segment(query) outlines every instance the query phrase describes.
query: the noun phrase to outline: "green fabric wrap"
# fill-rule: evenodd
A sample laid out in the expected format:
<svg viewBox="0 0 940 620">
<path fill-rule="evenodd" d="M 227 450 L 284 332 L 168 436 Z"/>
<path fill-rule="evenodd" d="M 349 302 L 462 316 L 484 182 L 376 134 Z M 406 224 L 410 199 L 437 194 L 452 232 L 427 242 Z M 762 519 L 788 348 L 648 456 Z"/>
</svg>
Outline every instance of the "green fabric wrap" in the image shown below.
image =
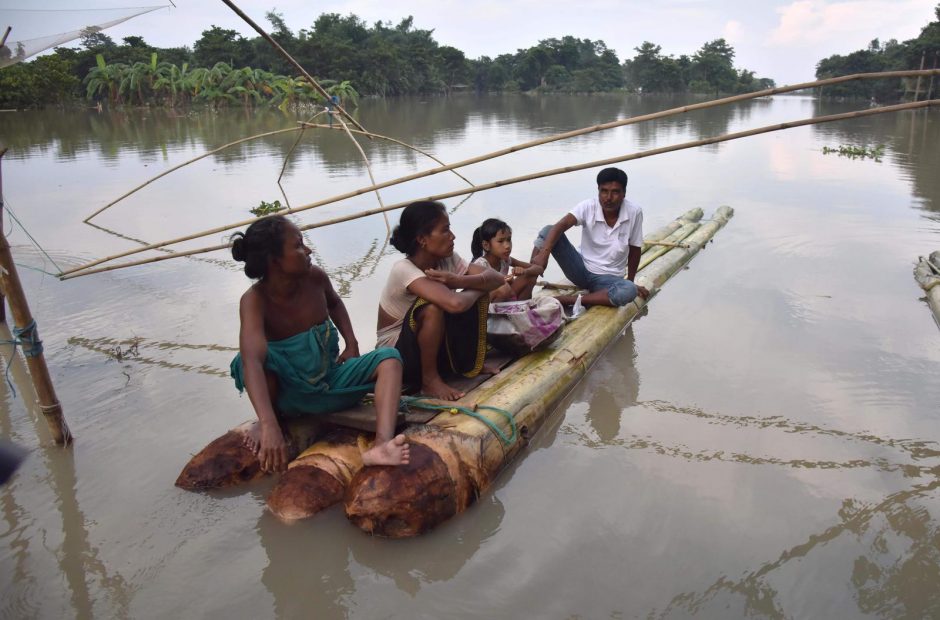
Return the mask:
<svg viewBox="0 0 940 620">
<path fill-rule="evenodd" d="M 357 358 L 350 359 L 341 365 L 336 362 L 339 352 L 339 341 L 336 327 L 329 320 L 306 331 L 282 340 L 268 342 L 268 351 L 263 368 L 276 374 L 278 385 L 277 408 L 279 414 L 289 417 L 336 412 L 353 406 L 375 387 L 372 378 L 379 363 L 390 358 L 401 360 L 400 354 L 394 348 L 380 348 Z M 245 389 L 242 361 L 239 353 L 231 363 L 230 370 L 237 389 L 241 392 Z"/>
</svg>

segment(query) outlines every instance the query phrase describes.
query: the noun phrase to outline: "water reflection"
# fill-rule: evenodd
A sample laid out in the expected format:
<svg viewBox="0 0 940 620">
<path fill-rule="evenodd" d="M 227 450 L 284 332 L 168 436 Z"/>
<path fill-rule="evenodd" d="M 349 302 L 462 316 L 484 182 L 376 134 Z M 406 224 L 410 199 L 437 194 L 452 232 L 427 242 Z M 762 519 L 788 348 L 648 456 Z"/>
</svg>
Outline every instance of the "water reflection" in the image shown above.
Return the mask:
<svg viewBox="0 0 940 620">
<path fill-rule="evenodd" d="M 813 126 L 814 133 L 833 148 L 843 144 L 872 147 L 885 143 L 895 163 L 902 168 L 913 183 L 914 192 L 931 219 L 940 222 L 940 177 L 937 173 L 940 168 L 940 149 L 935 147 L 940 141 L 940 111 L 927 109 L 908 111 L 870 117 L 864 122 L 851 123 L 841 122 Z M 845 112 L 857 109 L 858 105 L 816 101 L 813 108 L 817 115 Z"/>
<path fill-rule="evenodd" d="M 658 616 L 663 617 L 685 613 L 703 613 L 736 607 L 734 599 L 739 598 L 747 615 L 759 615 L 771 618 L 788 618 L 778 591 L 768 583 L 774 572 L 802 561 L 813 553 L 826 553 L 833 546 L 863 550 L 854 559 L 851 580 L 859 610 L 881 616 L 918 618 L 937 617 L 940 607 L 933 586 L 940 576 L 940 527 L 927 509 L 914 503 L 919 499 L 940 499 L 934 491 L 940 487 L 940 467 L 933 469 L 934 480 L 890 495 L 876 505 L 868 506 L 847 498 L 839 512 L 840 522 L 780 553 L 779 557 L 738 579 L 722 576 L 702 592 L 687 592 L 675 596 Z"/>
<path fill-rule="evenodd" d="M 269 560 L 260 580 L 273 597 L 277 617 L 346 618 L 357 591 L 356 577 L 364 566 L 372 574 L 387 578 L 401 591 L 414 598 L 426 584 L 452 580 L 498 529 L 504 515 L 502 503 L 491 493 L 472 509 L 482 518 L 474 521 L 462 520 L 448 524 L 418 539 L 397 541 L 372 537 L 350 527 L 338 506 L 314 520 L 287 526 L 266 512 L 258 521 L 256 530 Z M 344 530 L 339 536 L 335 530 Z"/>
<path fill-rule="evenodd" d="M 633 324 L 627 327 L 624 334 L 608 352 L 605 356 L 602 369 L 597 368 L 587 375 L 585 383 L 591 395 L 586 419 L 597 435 L 599 445 L 615 443 L 620 434 L 623 411 L 636 403 L 639 395 L 640 379 L 636 364 L 637 355 Z"/>
<path fill-rule="evenodd" d="M 77 617 L 91 617 L 93 612 L 98 590 L 105 592 L 110 603 L 109 614 L 119 618 L 128 618 L 132 590 L 121 574 L 110 571 L 98 556 L 98 549 L 89 542 L 87 521 L 77 499 L 75 465 L 72 449 L 58 448 L 51 439 L 25 364 L 18 354 L 11 354 L 10 345 L 2 345 L 0 349 L 19 397 L 25 405 L 35 431 L 41 439 L 41 445 L 37 450 L 42 456 L 61 522 L 62 542 L 55 554 L 60 572 L 64 577 L 70 593 L 71 608 Z M 11 532 L 29 529 L 26 524 L 37 518 L 17 505 L 15 496 L 20 486 L 11 484 L 0 491 L 0 505 Z M 26 569 L 30 543 L 39 541 L 24 540 L 10 546 L 17 548 L 14 581 L 35 582 Z M 29 605 L 39 601 L 19 601 L 26 609 L 15 609 L 13 615 L 23 617 L 40 615 L 37 609 L 28 609 Z M 10 429 L 9 409 L 0 413 L 0 429 L 7 437 Z M 12 336 L 7 323 L 0 323 L 0 339 L 10 341 Z M 6 382 L 0 382 L 0 400 L 8 400 L 8 388 Z"/>
</svg>

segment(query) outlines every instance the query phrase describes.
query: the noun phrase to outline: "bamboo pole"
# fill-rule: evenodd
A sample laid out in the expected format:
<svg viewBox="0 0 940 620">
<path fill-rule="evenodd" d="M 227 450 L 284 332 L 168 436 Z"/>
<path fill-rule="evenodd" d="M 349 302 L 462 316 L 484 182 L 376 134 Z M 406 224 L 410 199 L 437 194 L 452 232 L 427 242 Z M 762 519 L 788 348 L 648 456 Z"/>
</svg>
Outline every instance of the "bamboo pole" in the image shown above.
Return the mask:
<svg viewBox="0 0 940 620">
<path fill-rule="evenodd" d="M 357 130 L 348 130 L 353 132 L 365 135 L 371 138 L 376 138 L 388 141 L 413 150 L 431 159 L 442 166 L 447 165 L 433 155 L 414 146 L 393 138 L 372 132 L 368 132 Z M 301 124 L 310 127 L 326 129 L 340 130 L 340 128 L 331 125 L 317 124 L 306 122 L 301 122 Z M 455 170 L 452 170 L 453 173 L 471 186 L 475 186 L 472 182 Z"/>
<path fill-rule="evenodd" d="M 331 95 L 285 50 L 265 31 L 230 0 L 221 0 L 226 5 L 249 25 L 292 65 L 323 96 L 327 101 L 331 101 Z M 364 127 L 360 124 L 338 103 L 331 104 L 355 126 L 359 129 L 365 131 Z"/>
<path fill-rule="evenodd" d="M 4 207 L 4 200 L 2 178 L 2 166 L 0 166 L 0 232 L 2 232 L 3 221 L 2 218 Z M 0 322 L 6 322 L 6 312 L 5 297 L 2 290 L 0 290 Z M 7 151 L 7 147 L 0 144 L 0 162 Z M 4 42 L 10 30 L 8 26 L 7 31 L 4 35 Z"/>
<path fill-rule="evenodd" d="M 7 297 L 19 342 L 24 354 L 30 374 L 39 402 L 39 406 L 46 420 L 55 443 L 61 445 L 70 445 L 73 438 L 63 415 L 62 408 L 57 398 L 44 357 L 42 345 L 36 324 L 29 308 L 7 239 L 0 226 L 0 288 Z M 0 151 L 0 163 L 6 150 Z"/>
<path fill-rule="evenodd" d="M 262 133 L 237 140 L 221 146 L 170 168 L 153 177 L 122 195 L 99 209 L 84 219 L 83 222 L 88 223 L 95 217 L 109 208 L 155 181 L 183 167 L 238 144 L 254 140 L 273 135 L 301 130 L 302 128 L 295 127 Z"/>
<path fill-rule="evenodd" d="M 666 247 L 667 248 L 689 248 L 688 244 L 667 242 L 665 240 L 660 242 L 651 242 L 650 245 Z"/>
<path fill-rule="evenodd" d="M 376 185 L 375 179 L 372 171 L 370 162 L 365 152 L 351 132 L 341 116 L 336 116 L 336 118 L 346 133 L 348 137 L 358 150 L 366 166 L 368 175 L 373 186 Z M 385 211 L 385 206 L 380 194 L 379 190 L 375 190 L 375 195 L 382 210 L 387 232 L 390 236 L 391 229 L 387 214 Z M 332 113 L 330 117 L 332 118 Z"/>
<path fill-rule="evenodd" d="M 374 186 L 362 188 L 285 211 L 280 214 L 297 213 L 362 195 L 369 192 L 459 168 L 548 143 L 614 128 L 675 115 L 755 98 L 859 79 L 880 79 L 888 77 L 908 77 L 919 74 L 930 75 L 940 75 L 940 68 L 922 71 L 917 70 L 859 74 L 764 90 L 681 107 L 562 133 L 524 143 L 440 167 L 389 180 Z M 169 240 L 159 242 L 84 264 L 63 272 L 64 275 L 90 268 L 102 263 L 152 249 L 175 244 L 223 232 L 248 225 L 267 215 L 229 224 Z"/>
<path fill-rule="evenodd" d="M 743 138 L 781 130 L 810 125 L 940 105 L 940 100 L 926 100 L 918 102 L 862 110 L 778 124 L 649 150 L 535 173 L 511 178 L 486 184 L 425 197 L 417 200 L 439 200 L 556 175 L 619 163 L 671 152 Z M 148 249 L 155 249 L 164 245 L 157 244 L 104 258 L 62 273 L 60 279 L 65 280 L 88 275 L 191 255 L 226 249 L 230 244 L 224 243 L 140 260 L 93 268 L 93 266 Z M 387 211 L 403 208 L 415 200 L 410 200 L 386 206 L 382 209 L 371 209 L 298 227 L 303 231 L 332 225 L 366 217 Z M 187 240 L 195 237 L 188 237 L 180 240 Z"/>
</svg>

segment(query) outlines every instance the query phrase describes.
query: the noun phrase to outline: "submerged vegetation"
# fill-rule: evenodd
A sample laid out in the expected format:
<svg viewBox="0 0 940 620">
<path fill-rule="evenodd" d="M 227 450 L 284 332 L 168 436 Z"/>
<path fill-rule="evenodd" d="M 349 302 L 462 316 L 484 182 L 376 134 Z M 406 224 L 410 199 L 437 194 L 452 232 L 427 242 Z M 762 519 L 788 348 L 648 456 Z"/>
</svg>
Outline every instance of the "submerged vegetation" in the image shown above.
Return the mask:
<svg viewBox="0 0 940 620">
<path fill-rule="evenodd" d="M 691 56 L 663 56 L 659 46 L 645 41 L 635 58 L 622 62 L 604 42 L 570 36 L 542 40 L 535 46 L 490 58 L 468 59 L 461 50 L 436 42 L 432 31 L 416 28 L 410 16 L 397 23 L 377 22 L 370 26 L 356 15 L 322 14 L 309 29 L 290 30 L 279 13 L 267 12 L 272 37 L 345 104 L 355 105 L 359 96 L 382 96 L 444 94 L 460 91 L 491 92 L 598 92 L 602 91 L 731 93 L 753 91 L 773 85 L 773 80 L 757 78 L 753 72 L 733 67 L 734 49 L 723 39 L 712 40 Z M 175 108 L 196 104 L 213 106 L 274 106 L 283 108 L 321 102 L 320 96 L 261 37 L 245 38 L 234 30 L 212 26 L 190 47 L 156 48 L 137 35 L 125 37 L 120 45 L 101 32 L 89 30 L 82 38 L 80 49 L 57 47 L 53 53 L 0 70 L 0 108 L 72 104 L 165 106 Z"/>
<path fill-rule="evenodd" d="M 880 144 L 875 147 L 847 145 L 841 145 L 837 148 L 833 148 L 825 145 L 822 150 L 823 154 L 830 154 L 834 153 L 852 159 L 863 159 L 870 158 L 877 162 L 880 162 L 885 150 L 885 144 Z"/>
</svg>

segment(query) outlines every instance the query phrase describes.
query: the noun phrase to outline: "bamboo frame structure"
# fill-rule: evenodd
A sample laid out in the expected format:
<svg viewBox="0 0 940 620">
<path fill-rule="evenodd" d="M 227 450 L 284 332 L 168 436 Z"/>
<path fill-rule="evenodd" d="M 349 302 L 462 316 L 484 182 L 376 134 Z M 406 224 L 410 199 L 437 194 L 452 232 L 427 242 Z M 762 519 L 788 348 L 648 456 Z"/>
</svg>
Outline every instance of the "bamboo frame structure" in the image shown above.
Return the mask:
<svg viewBox="0 0 940 620">
<path fill-rule="evenodd" d="M 940 69 L 857 74 L 769 89 L 681 107 L 570 131 L 527 142 L 436 168 L 415 173 L 349 192 L 280 212 L 285 215 L 304 211 L 362 195 L 369 192 L 466 166 L 523 150 L 561 140 L 637 123 L 756 98 L 861 79 L 882 79 L 896 77 L 910 77 L 920 75 L 940 75 Z M 107 262 L 149 250 L 176 244 L 246 226 L 262 218 L 256 217 L 172 239 L 159 242 L 86 263 L 62 272 L 63 277 Z M 874 108 L 882 113 L 910 109 L 889 106 L 882 108 Z M 817 122 L 827 122 L 851 117 L 852 112 L 838 118 L 823 117 Z M 937 105 L 936 100 L 917 102 L 917 108 L 926 105 Z M 487 186 L 480 186 L 481 190 L 499 186 L 491 184 Z M 213 251 L 226 246 L 216 246 L 204 251 Z M 616 159 L 612 164 L 628 160 Z M 130 266 L 143 263 L 135 262 L 126 264 Z M 731 134 L 741 138 L 745 135 Z"/>
<path fill-rule="evenodd" d="M 371 138 L 376 138 L 388 141 L 413 150 L 431 159 L 442 166 L 447 165 L 430 153 L 399 140 L 376 133 L 357 130 L 348 130 L 353 132 L 365 135 Z M 300 124 L 310 127 L 323 129 L 342 130 L 339 128 L 331 125 L 317 124 L 309 122 L 300 122 Z M 455 170 L 452 170 L 453 173 L 471 186 L 475 186 L 472 182 Z"/>
<path fill-rule="evenodd" d="M 353 135 L 345 122 L 341 116 L 336 116 L 337 121 L 339 122 L 350 140 L 355 146 L 359 152 L 366 166 L 367 172 L 373 185 L 376 184 L 369 159 L 362 147 Z M 387 233 L 391 235 L 391 229 L 387 214 L 385 211 L 385 206 L 379 190 L 375 190 L 375 195 L 379 204 L 383 211 L 383 215 L 386 226 Z"/>
<path fill-rule="evenodd" d="M 301 130 L 291 147 L 285 155 L 281 170 L 277 179 L 277 184 L 288 208 L 290 208 L 290 202 L 286 192 L 281 182 L 287 168 L 287 165 L 293 153 L 302 139 L 305 132 L 303 126 L 301 126 Z M 313 115 L 307 122 L 311 122 L 321 115 L 328 111 L 324 110 Z"/>
<path fill-rule="evenodd" d="M 782 123 L 649 150 L 553 169 L 479 185 L 473 188 L 452 191 L 425 197 L 419 200 L 439 200 L 537 179 L 644 158 L 656 155 L 702 146 L 798 127 L 922 108 L 940 105 L 940 100 L 924 100 L 919 102 L 901 104 Z M 65 272 L 59 276 L 63 280 L 176 258 L 225 249 L 230 245 L 225 243 L 134 261 L 99 267 L 94 266 L 129 255 L 202 236 L 197 234 L 162 244 L 156 244 L 107 257 Z M 355 213 L 301 226 L 299 230 L 304 231 L 362 218 L 388 211 L 402 208 L 414 201 L 410 200 L 377 209 L 366 210 Z M 221 227 L 216 232 L 229 229 Z M 279 213 L 284 214 L 290 212 L 286 210 Z M 303 210 L 298 207 L 293 212 Z"/>
<path fill-rule="evenodd" d="M 206 152 L 196 157 L 181 163 L 162 172 L 127 192 L 111 202 L 105 205 L 84 219 L 83 222 L 88 223 L 96 216 L 155 181 L 181 168 L 236 145 L 250 141 L 274 135 L 296 131 L 302 131 L 302 128 L 295 128 L 293 127 L 254 135 L 231 142 Z"/>
</svg>

